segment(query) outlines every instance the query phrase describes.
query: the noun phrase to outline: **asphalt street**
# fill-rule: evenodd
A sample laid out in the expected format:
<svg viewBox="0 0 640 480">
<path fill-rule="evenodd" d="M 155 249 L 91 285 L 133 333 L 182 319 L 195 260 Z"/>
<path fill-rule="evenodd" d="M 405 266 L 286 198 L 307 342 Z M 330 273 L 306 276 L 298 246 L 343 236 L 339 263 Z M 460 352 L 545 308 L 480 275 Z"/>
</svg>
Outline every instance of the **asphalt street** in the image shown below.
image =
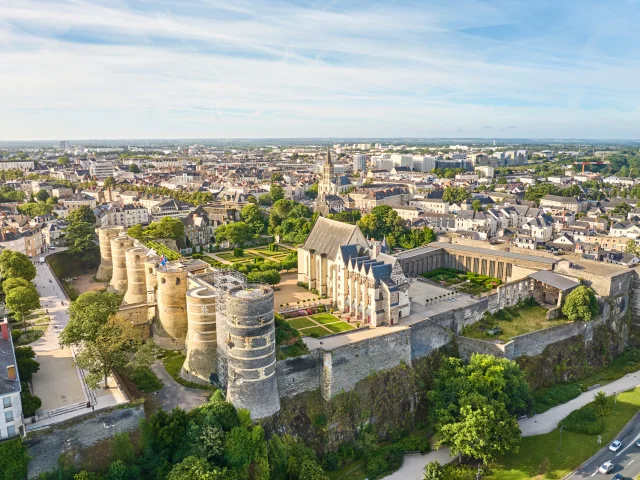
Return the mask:
<svg viewBox="0 0 640 480">
<path fill-rule="evenodd" d="M 597 454 L 567 479 L 585 479 L 589 478 L 598 479 L 608 479 L 620 472 L 626 479 L 635 479 L 640 473 L 640 448 L 635 445 L 635 441 L 640 439 L 640 418 L 636 418 L 632 422 L 616 439 L 622 442 L 622 447 L 616 452 L 610 451 L 607 445 L 602 445 L 606 448 Z M 615 466 L 614 470 L 607 474 L 602 474 L 598 472 L 598 468 L 607 461 L 612 462 Z"/>
</svg>

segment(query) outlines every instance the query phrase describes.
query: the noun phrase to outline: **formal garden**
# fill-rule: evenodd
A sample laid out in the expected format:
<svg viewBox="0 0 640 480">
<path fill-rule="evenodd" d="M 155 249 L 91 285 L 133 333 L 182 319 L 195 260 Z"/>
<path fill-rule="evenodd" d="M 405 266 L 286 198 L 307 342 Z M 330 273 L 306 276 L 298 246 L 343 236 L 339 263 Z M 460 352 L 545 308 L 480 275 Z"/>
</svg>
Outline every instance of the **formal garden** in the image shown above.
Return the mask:
<svg viewBox="0 0 640 480">
<path fill-rule="evenodd" d="M 287 323 L 299 331 L 304 336 L 315 338 L 320 338 L 337 333 L 349 331 L 356 329 L 356 327 L 344 321 L 330 313 L 325 312 L 287 319 Z"/>
<path fill-rule="evenodd" d="M 472 272 L 448 268 L 439 268 L 429 272 L 422 274 L 423 277 L 447 287 L 453 288 L 460 292 L 476 295 L 490 291 L 503 283 L 497 278 Z"/>
</svg>

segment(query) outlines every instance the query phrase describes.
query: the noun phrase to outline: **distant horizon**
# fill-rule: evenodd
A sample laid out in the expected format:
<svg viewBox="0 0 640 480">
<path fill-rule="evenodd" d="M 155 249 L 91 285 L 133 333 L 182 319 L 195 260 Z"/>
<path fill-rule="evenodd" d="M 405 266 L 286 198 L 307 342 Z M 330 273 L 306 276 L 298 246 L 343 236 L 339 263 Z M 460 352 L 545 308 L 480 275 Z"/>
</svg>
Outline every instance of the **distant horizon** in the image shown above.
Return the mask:
<svg viewBox="0 0 640 480">
<path fill-rule="evenodd" d="M 103 138 L 59 139 L 9 140 L 0 140 L 0 148 L 14 148 L 27 147 L 53 148 L 57 147 L 61 141 L 67 141 L 71 145 L 77 145 L 90 147 L 98 145 L 106 145 L 113 148 L 130 146 L 151 147 L 174 146 L 180 144 L 208 143 L 216 145 L 235 143 L 239 146 L 247 146 L 254 143 L 256 147 L 265 147 L 269 142 L 279 146 L 306 145 L 314 143 L 330 144 L 359 143 L 407 144 L 408 147 L 451 144 L 486 144 L 491 147 L 494 141 L 496 146 L 532 144 L 530 145 L 549 145 L 564 144 L 577 147 L 584 144 L 600 145 L 605 146 L 609 144 L 619 146 L 640 144 L 640 138 L 564 138 L 491 137 L 407 137 L 257 137 L 213 138 L 195 137 L 173 138 Z"/>
</svg>

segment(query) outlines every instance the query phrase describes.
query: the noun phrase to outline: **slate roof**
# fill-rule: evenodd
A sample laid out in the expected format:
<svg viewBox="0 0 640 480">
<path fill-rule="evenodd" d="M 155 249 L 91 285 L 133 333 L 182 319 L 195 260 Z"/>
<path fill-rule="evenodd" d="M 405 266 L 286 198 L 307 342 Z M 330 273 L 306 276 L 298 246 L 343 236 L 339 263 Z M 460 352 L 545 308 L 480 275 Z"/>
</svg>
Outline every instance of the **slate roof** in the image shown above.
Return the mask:
<svg viewBox="0 0 640 480">
<path fill-rule="evenodd" d="M 339 247 L 343 245 L 348 245 L 357 227 L 354 225 L 344 223 L 319 216 L 314 227 L 302 248 L 307 251 L 314 250 L 316 254 L 320 254 L 325 253 L 331 260 L 336 257 Z"/>
<path fill-rule="evenodd" d="M 576 287 L 581 283 L 560 275 L 551 271 L 546 271 L 542 270 L 528 275 L 528 277 L 546 284 L 558 289 L 565 291 L 571 290 Z"/>
</svg>

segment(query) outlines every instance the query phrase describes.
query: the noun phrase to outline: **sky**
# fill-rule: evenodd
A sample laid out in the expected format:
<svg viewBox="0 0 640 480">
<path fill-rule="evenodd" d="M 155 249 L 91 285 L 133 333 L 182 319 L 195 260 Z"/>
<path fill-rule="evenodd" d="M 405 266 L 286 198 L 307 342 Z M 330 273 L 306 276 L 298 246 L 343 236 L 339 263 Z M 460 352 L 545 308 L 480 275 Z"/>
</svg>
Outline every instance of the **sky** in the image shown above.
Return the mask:
<svg viewBox="0 0 640 480">
<path fill-rule="evenodd" d="M 640 139 L 640 2 L 629 0 L 424 0 L 420 1 L 188 0 L 0 0 L 0 140 L 155 138 L 434 137 Z"/>
</svg>

